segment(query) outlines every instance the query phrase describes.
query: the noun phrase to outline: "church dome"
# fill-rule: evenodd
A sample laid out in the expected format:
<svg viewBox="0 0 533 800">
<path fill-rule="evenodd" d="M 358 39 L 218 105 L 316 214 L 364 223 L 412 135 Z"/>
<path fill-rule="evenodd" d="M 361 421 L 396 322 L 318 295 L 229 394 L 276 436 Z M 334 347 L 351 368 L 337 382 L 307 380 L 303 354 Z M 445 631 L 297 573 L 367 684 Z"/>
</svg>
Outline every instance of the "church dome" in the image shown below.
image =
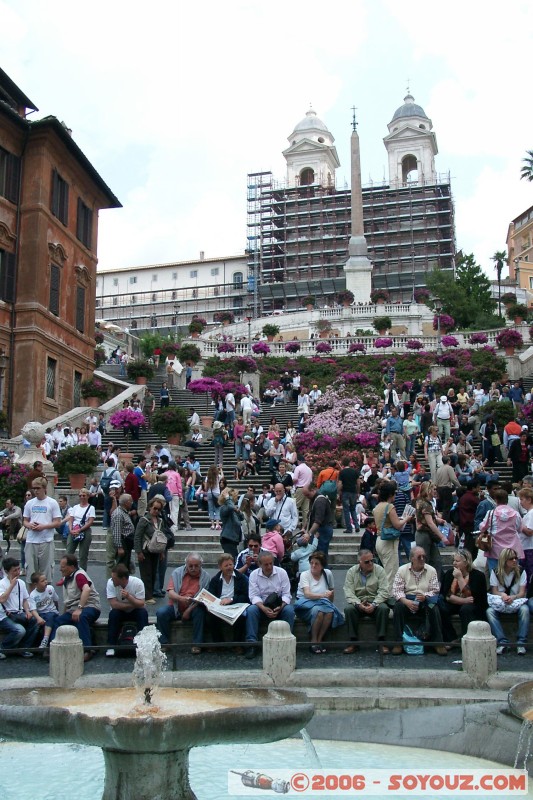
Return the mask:
<svg viewBox="0 0 533 800">
<path fill-rule="evenodd" d="M 295 126 L 294 132 L 303 132 L 313 130 L 320 130 L 329 134 L 329 130 L 323 121 L 318 118 L 315 111 L 311 108 L 306 113 L 305 117 Z"/>
<path fill-rule="evenodd" d="M 392 122 L 393 122 L 399 119 L 411 117 L 421 117 L 427 119 L 429 119 L 422 107 L 418 105 L 414 102 L 414 97 L 408 93 L 404 99 L 404 104 L 397 109 L 393 115 Z"/>
</svg>

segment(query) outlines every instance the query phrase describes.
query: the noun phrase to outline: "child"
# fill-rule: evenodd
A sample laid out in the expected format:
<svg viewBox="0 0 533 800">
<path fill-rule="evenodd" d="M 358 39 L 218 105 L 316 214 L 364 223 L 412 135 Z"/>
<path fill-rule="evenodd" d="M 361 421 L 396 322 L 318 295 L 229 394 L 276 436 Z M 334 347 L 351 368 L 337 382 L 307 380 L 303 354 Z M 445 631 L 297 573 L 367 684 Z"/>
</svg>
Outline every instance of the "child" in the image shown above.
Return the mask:
<svg viewBox="0 0 533 800">
<path fill-rule="evenodd" d="M 255 476 L 258 474 L 257 467 L 258 469 L 257 458 L 256 453 L 253 452 L 249 454 L 245 464 L 246 468 L 246 476 L 251 475 Z"/>
<path fill-rule="evenodd" d="M 246 474 L 246 464 L 242 458 L 239 458 L 236 463 L 234 477 L 236 480 L 240 480 L 244 478 Z"/>
<path fill-rule="evenodd" d="M 268 519 L 265 525 L 266 530 L 262 538 L 261 547 L 271 552 L 277 560 L 277 565 L 280 565 L 285 553 L 285 545 L 282 537 L 283 529 L 282 525 L 276 519 Z"/>
<path fill-rule="evenodd" d="M 41 572 L 36 572 L 31 575 L 31 585 L 32 589 L 29 600 L 31 613 L 39 625 L 44 626 L 44 635 L 39 647 L 44 650 L 49 644 L 49 638 L 54 624 L 55 618 L 58 614 L 58 609 L 59 599 L 54 588 L 48 584 L 47 576 Z"/>
</svg>

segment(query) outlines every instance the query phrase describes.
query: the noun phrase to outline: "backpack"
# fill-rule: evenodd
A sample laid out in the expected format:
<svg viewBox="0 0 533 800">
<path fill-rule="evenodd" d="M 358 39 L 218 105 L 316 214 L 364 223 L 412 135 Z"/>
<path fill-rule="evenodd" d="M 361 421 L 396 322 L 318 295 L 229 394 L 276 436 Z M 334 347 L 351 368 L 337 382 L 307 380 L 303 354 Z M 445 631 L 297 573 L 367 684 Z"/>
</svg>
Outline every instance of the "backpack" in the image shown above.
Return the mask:
<svg viewBox="0 0 533 800">
<path fill-rule="evenodd" d="M 134 656 L 136 652 L 136 646 L 134 643 L 134 637 L 138 634 L 138 629 L 135 623 L 131 622 L 126 622 L 122 627 L 117 641 L 117 645 L 127 647 L 128 649 L 116 649 L 116 655 L 120 657 L 127 657 Z"/>
<path fill-rule="evenodd" d="M 334 509 L 336 504 L 337 498 L 337 481 L 330 478 L 324 481 L 321 485 L 318 493 L 328 498 Z M 331 475 L 335 474 L 333 468 L 331 471 Z"/>
<path fill-rule="evenodd" d="M 99 484 L 105 494 L 108 494 L 113 475 L 116 470 L 113 468 L 108 468 L 108 471 L 104 470 L 100 479 L 100 483 Z M 105 473 L 108 472 L 108 474 Z"/>
</svg>

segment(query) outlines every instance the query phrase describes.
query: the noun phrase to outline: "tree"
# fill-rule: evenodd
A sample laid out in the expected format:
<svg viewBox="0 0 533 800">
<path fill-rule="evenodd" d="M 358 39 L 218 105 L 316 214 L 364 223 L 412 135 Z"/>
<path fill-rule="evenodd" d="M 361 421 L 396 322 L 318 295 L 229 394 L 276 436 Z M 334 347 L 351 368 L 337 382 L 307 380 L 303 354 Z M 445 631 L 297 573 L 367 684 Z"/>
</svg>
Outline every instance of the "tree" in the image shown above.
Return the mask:
<svg viewBox="0 0 533 800">
<path fill-rule="evenodd" d="M 476 262 L 473 254 L 465 255 L 461 253 L 457 259 L 455 278 L 449 271 L 435 270 L 428 276 L 427 285 L 432 293 L 441 299 L 443 313 L 448 314 L 456 320 L 457 328 L 477 328 L 477 320 L 483 318 L 484 327 L 493 315 L 497 303 L 492 299 L 491 284 L 489 279 Z M 494 315 L 492 326 L 500 324 Z"/>
<path fill-rule="evenodd" d="M 501 308 L 501 276 L 504 263 L 507 261 L 507 255 L 506 251 L 496 251 L 491 258 L 495 263 L 495 267 L 497 272 L 498 284 L 498 314 L 501 319 L 501 315 L 502 317 Z"/>
<path fill-rule="evenodd" d="M 527 153 L 527 157 L 522 159 L 524 165 L 521 169 L 521 179 L 525 179 L 533 183 L 533 150 L 529 150 Z"/>
</svg>

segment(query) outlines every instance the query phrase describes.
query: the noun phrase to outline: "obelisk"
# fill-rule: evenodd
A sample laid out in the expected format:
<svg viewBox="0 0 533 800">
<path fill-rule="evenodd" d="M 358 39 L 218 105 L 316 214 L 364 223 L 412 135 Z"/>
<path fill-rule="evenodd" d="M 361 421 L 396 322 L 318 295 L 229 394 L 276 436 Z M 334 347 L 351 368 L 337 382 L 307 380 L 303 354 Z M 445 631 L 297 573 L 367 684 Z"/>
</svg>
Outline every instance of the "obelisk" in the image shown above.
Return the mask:
<svg viewBox="0 0 533 800">
<path fill-rule="evenodd" d="M 360 146 L 354 109 L 352 125 L 353 129 L 351 137 L 351 235 L 349 243 L 349 256 L 344 268 L 346 279 L 346 289 L 351 291 L 354 295 L 355 302 L 370 302 L 372 266 L 368 256 L 368 251 L 366 239 L 364 233 L 362 191 L 360 156 Z"/>
</svg>

